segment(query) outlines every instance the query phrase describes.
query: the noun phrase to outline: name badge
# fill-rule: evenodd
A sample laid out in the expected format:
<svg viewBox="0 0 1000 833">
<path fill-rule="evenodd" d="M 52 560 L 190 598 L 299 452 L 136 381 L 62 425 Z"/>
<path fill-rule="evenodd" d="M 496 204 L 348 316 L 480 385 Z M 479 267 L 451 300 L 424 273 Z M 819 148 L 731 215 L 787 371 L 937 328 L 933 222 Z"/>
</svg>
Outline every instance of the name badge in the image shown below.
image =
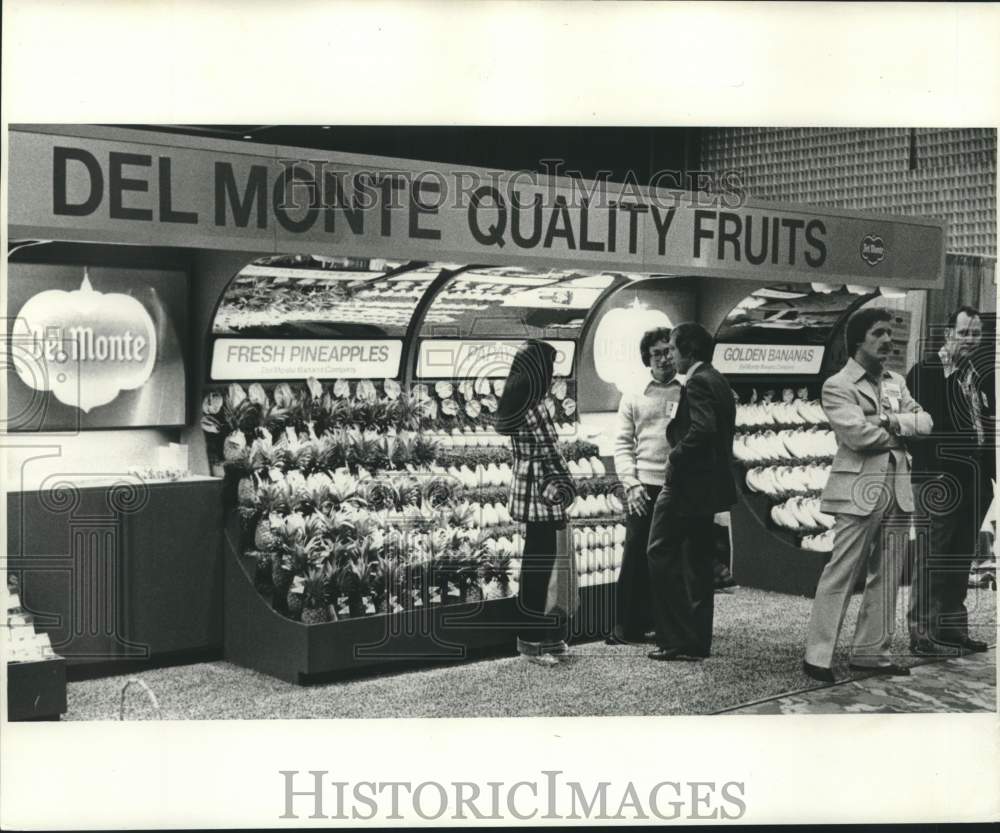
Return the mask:
<svg viewBox="0 0 1000 833">
<path fill-rule="evenodd" d="M 668 420 L 672 420 L 675 416 L 677 411 L 678 403 L 676 402 L 667 403 L 666 410 L 666 415 Z"/>
<path fill-rule="evenodd" d="M 890 398 L 901 399 L 901 387 L 896 383 L 888 383 L 883 386 L 883 391 L 886 396 Z"/>
</svg>

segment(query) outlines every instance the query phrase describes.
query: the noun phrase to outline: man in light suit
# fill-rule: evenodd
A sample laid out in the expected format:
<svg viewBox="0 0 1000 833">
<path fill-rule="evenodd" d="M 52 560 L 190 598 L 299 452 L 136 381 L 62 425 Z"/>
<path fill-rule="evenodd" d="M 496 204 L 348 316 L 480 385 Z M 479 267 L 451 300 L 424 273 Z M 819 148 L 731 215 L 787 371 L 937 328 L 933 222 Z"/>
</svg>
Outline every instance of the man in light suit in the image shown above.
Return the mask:
<svg viewBox="0 0 1000 833">
<path fill-rule="evenodd" d="M 833 683 L 832 665 L 836 643 L 857 577 L 867 564 L 867 579 L 854 639 L 850 668 L 888 675 L 909 675 L 909 669 L 891 662 L 890 648 L 897 593 L 909 529 L 905 514 L 914 511 L 909 464 L 903 438 L 930 434 L 933 426 L 931 418 L 911 396 L 902 377 L 884 369 L 892 349 L 891 313 L 882 308 L 865 308 L 851 315 L 846 328 L 848 364 L 823 384 L 822 405 L 839 444 L 822 500 L 822 510 L 836 515 L 833 555 L 820 577 L 812 609 L 803 669 L 811 678 Z"/>
</svg>

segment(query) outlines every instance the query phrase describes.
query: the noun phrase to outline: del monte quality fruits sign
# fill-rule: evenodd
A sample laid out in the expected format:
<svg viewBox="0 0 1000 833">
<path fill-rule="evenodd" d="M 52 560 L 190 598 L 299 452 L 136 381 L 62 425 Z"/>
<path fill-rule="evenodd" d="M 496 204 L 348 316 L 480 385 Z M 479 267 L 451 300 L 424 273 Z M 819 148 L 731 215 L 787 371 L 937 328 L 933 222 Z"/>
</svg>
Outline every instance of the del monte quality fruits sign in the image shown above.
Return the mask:
<svg viewBox="0 0 1000 833">
<path fill-rule="evenodd" d="M 9 232 L 11 239 L 60 239 L 281 253 L 291 251 L 464 263 L 537 266 L 572 260 L 573 266 L 657 273 L 855 283 L 865 280 L 911 288 L 937 288 L 943 277 L 944 223 L 930 219 L 858 214 L 835 209 L 757 201 L 737 177 L 719 176 L 714 192 L 697 191 L 671 177 L 654 176 L 642 183 L 631 177 L 620 183 L 560 176 L 546 178 L 532 171 L 500 171 L 264 145 L 248 145 L 121 129 L 75 126 L 15 126 L 10 129 Z"/>
<path fill-rule="evenodd" d="M 70 292 L 54 289 L 42 291 L 28 300 L 17 315 L 20 332 L 28 337 L 26 354 L 34 361 L 19 361 L 15 365 L 18 375 L 25 384 L 39 391 L 51 391 L 60 402 L 86 412 L 113 401 L 123 389 L 132 390 L 148 382 L 156 361 L 157 339 L 153 320 L 143 305 L 133 297 L 117 293 L 105 294 L 94 290 L 85 272 L 80 288 Z"/>
<path fill-rule="evenodd" d="M 178 272 L 32 264 L 10 264 L 8 275 L 8 306 L 13 317 L 9 320 L 7 390 L 9 427 L 13 430 L 57 430 L 185 424 L 186 420 L 185 370 L 181 346 L 187 293 L 186 277 Z"/>
</svg>

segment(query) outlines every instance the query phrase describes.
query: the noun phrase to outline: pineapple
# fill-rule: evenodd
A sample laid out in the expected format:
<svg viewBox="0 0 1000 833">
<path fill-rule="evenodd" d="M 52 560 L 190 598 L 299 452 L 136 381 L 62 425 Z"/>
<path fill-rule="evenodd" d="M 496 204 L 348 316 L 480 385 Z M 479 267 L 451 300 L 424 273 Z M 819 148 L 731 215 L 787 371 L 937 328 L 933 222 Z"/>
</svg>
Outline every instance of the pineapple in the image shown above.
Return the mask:
<svg viewBox="0 0 1000 833">
<path fill-rule="evenodd" d="M 248 551 L 245 555 L 249 558 L 253 558 L 255 563 L 254 582 L 254 586 L 261 595 L 268 596 L 271 592 L 272 587 L 271 580 L 271 554 L 267 552 L 253 551 Z"/>
<path fill-rule="evenodd" d="M 286 596 L 286 606 L 288 614 L 291 618 L 298 620 L 302 615 L 304 607 L 304 593 L 292 588 L 290 588 Z"/>
<path fill-rule="evenodd" d="M 270 513 L 260 518 L 255 529 L 254 540 L 254 546 L 259 551 L 272 551 L 281 543 L 275 533 L 276 528 L 282 525 L 281 517 L 275 513 Z"/>
<path fill-rule="evenodd" d="M 385 438 L 373 431 L 358 432 L 354 430 L 351 434 L 350 461 L 353 465 L 371 472 L 389 467 L 389 460 Z"/>
<path fill-rule="evenodd" d="M 401 469 L 413 464 L 413 451 L 414 441 L 405 435 L 398 435 L 393 448 L 391 456 L 391 463 L 396 469 Z"/>
<path fill-rule="evenodd" d="M 365 612 L 364 597 L 369 588 L 369 576 L 367 564 L 360 556 L 355 554 L 344 559 L 338 572 L 338 582 L 341 589 L 348 597 L 349 614 L 352 618 L 363 616 Z"/>
<path fill-rule="evenodd" d="M 467 541 L 462 541 L 457 551 L 457 567 L 455 578 L 460 591 L 462 602 L 475 602 L 482 601 L 484 597 L 482 585 L 482 580 L 486 571 L 486 561 L 489 555 L 486 549 L 478 546 L 474 547 Z"/>
<path fill-rule="evenodd" d="M 412 442 L 412 461 L 415 466 L 423 468 L 431 465 L 435 460 L 438 454 L 439 448 L 437 443 L 431 439 L 423 435 L 418 433 L 414 438 Z"/>
<path fill-rule="evenodd" d="M 286 459 L 286 464 L 289 469 L 296 469 L 305 474 L 313 468 L 317 457 L 317 450 L 315 444 L 309 439 L 300 439 L 293 428 L 287 426 L 285 434 L 287 444 Z"/>
<path fill-rule="evenodd" d="M 376 613 L 388 613 L 393 599 L 400 595 L 402 578 L 400 566 L 396 560 L 383 556 L 378 556 L 374 561 L 370 562 L 369 577 L 369 585 L 372 591 Z"/>
<path fill-rule="evenodd" d="M 342 431 L 338 430 L 323 434 L 320 438 L 316 448 L 316 458 L 313 465 L 316 470 L 326 472 L 333 471 L 346 465 L 345 444 Z"/>
<path fill-rule="evenodd" d="M 286 567 L 286 560 L 283 552 L 279 550 L 272 553 L 271 570 L 271 581 L 275 600 L 280 599 L 287 596 L 291 584 L 292 576 L 290 572 Z"/>
<path fill-rule="evenodd" d="M 245 476 L 240 479 L 237 488 L 237 493 L 238 503 L 242 506 L 255 506 L 257 502 L 257 490 L 253 480 L 249 476 Z"/>
<path fill-rule="evenodd" d="M 499 553 L 488 555 L 483 562 L 483 577 L 485 582 L 484 595 L 487 600 L 504 598 L 511 595 L 510 581 L 511 577 L 511 562 L 509 557 Z"/>
<path fill-rule="evenodd" d="M 305 624 L 317 624 L 332 621 L 326 597 L 328 577 L 326 568 L 311 568 L 304 582 L 304 595 L 303 608 L 301 614 L 301 621 Z"/>
<path fill-rule="evenodd" d="M 351 414 L 350 404 L 347 400 L 334 397 L 329 393 L 325 393 L 322 398 L 317 420 L 320 425 L 327 430 L 344 428 L 350 422 Z"/>
<path fill-rule="evenodd" d="M 421 409 L 418 401 L 414 395 L 400 396 L 390 407 L 388 420 L 400 430 L 416 430 L 420 427 L 421 417 Z"/>
<path fill-rule="evenodd" d="M 225 439 L 223 445 L 223 457 L 226 464 L 230 466 L 241 468 L 245 468 L 249 465 L 250 457 L 249 451 L 244 433 L 238 429 L 231 432 Z"/>
</svg>

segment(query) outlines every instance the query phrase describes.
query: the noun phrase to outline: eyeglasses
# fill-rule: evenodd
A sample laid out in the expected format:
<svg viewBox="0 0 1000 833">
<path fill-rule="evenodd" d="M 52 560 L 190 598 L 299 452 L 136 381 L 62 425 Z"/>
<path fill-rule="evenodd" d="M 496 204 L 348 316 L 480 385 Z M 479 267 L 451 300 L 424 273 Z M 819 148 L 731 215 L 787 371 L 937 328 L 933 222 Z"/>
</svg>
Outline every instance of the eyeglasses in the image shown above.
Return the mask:
<svg viewBox="0 0 1000 833">
<path fill-rule="evenodd" d="M 654 350 L 650 352 L 650 357 L 654 359 L 662 359 L 670 357 L 670 351 L 662 351 Z"/>
</svg>

